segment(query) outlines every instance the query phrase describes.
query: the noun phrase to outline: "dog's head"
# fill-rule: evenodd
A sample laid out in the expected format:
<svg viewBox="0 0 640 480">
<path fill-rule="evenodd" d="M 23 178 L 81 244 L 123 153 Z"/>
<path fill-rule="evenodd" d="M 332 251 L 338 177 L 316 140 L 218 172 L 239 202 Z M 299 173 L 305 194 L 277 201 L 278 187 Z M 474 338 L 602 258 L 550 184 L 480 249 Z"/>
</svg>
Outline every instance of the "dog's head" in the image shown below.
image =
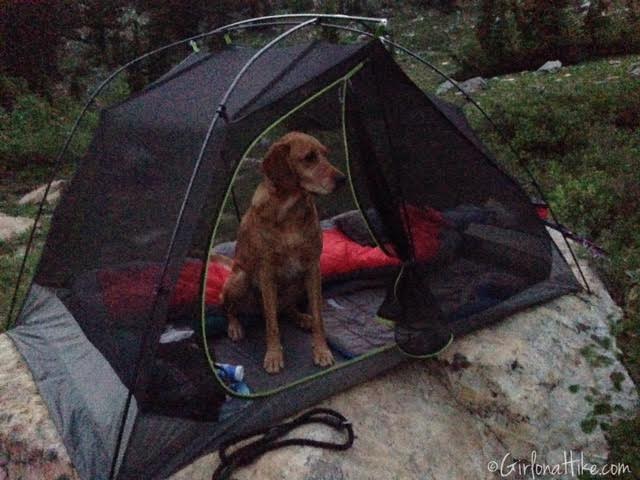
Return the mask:
<svg viewBox="0 0 640 480">
<path fill-rule="evenodd" d="M 290 132 L 274 143 L 267 152 L 262 165 L 263 173 L 273 184 L 278 190 L 289 191 L 302 190 L 313 193 L 322 194 L 329 194 L 346 182 L 346 177 L 327 160 L 328 149 L 314 137 L 300 132 Z"/>
</svg>

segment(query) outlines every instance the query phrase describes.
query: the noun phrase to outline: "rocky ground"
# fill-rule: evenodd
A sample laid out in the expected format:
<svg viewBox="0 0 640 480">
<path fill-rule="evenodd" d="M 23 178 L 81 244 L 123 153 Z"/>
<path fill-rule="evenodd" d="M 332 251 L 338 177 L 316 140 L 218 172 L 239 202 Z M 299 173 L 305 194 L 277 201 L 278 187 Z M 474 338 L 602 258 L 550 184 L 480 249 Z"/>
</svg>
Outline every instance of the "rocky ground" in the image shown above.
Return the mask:
<svg viewBox="0 0 640 480">
<path fill-rule="evenodd" d="M 605 431 L 615 419 L 630 415 L 638 405 L 636 388 L 617 358 L 617 347 L 609 329 L 621 319 L 621 310 L 614 304 L 603 286 L 585 265 L 593 294 L 569 295 L 513 316 L 497 325 L 457 340 L 436 360 L 411 362 L 404 367 L 331 398 L 322 404 L 340 411 L 353 422 L 357 437 L 354 447 L 345 453 L 297 447 L 267 454 L 252 466 L 235 473 L 237 480 L 256 478 L 271 480 L 299 478 L 308 480 L 333 479 L 491 479 L 499 477 L 489 471 L 491 460 L 500 462 L 508 455 L 507 464 L 525 465 L 536 455 L 535 463 L 549 465 L 562 464 L 565 453 L 575 459 L 584 454 L 585 461 L 602 465 L 609 454 Z M 205 479 L 218 463 L 216 453 L 201 459 L 175 476 L 174 480 Z M 322 427 L 308 427 L 299 431 L 314 438 L 329 438 Z M 557 475 L 552 478 L 573 478 L 569 475 Z"/>
<path fill-rule="evenodd" d="M 253 465 L 234 474 L 237 480 L 255 478 L 268 480 L 300 478 L 308 480 L 389 478 L 394 479 L 430 479 L 497 478 L 489 462 L 506 460 L 506 464 L 526 465 L 535 454 L 538 466 L 562 464 L 565 454 L 596 464 L 606 462 L 609 450 L 604 432 L 618 418 L 629 416 L 639 404 L 636 389 L 619 359 L 615 339 L 610 332 L 622 315 L 594 274 L 584 265 L 593 294 L 569 295 L 510 317 L 494 326 L 458 339 L 435 360 L 413 361 L 385 375 L 328 399 L 322 405 L 337 409 L 352 420 L 357 437 L 353 449 L 343 453 L 296 447 L 269 453 Z M 0 453 L 0 479 L 72 479 L 77 478 L 27 368 L 7 336 L 0 336 Z M 207 455 L 174 476 L 175 480 L 209 479 L 217 463 L 217 454 Z M 306 427 L 295 433 L 320 439 L 332 434 L 320 427 Z M 553 478 L 572 478 L 569 474 Z"/>
</svg>

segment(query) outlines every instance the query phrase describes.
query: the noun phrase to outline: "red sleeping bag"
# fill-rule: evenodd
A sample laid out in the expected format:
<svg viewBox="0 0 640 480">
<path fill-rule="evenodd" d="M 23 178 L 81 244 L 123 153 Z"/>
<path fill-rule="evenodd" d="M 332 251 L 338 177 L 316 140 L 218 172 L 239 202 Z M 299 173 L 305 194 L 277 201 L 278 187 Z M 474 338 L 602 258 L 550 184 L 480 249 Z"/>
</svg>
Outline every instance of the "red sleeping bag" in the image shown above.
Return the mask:
<svg viewBox="0 0 640 480">
<path fill-rule="evenodd" d="M 156 286 L 160 272 L 160 265 L 153 265 L 142 267 L 128 267 L 116 270 L 103 270 L 97 274 L 105 305 L 113 318 L 122 313 L 142 312 L 146 309 L 150 300 L 155 296 L 153 290 Z M 320 260 L 322 279 L 329 280 L 333 277 L 365 269 L 399 265 L 400 261 L 397 257 L 389 256 L 377 247 L 363 246 L 352 240 L 337 228 L 323 231 L 323 249 Z M 417 258 L 424 261 L 431 259 L 436 253 L 439 247 L 438 235 L 443 222 L 441 214 L 433 209 L 421 209 L 409 206 L 407 212 Z M 181 271 L 170 304 L 174 307 L 191 304 L 198 302 L 202 270 L 202 262 L 198 260 L 187 260 Z M 211 306 L 218 304 L 222 288 L 230 272 L 229 267 L 210 260 L 206 288 L 206 303 Z"/>
</svg>

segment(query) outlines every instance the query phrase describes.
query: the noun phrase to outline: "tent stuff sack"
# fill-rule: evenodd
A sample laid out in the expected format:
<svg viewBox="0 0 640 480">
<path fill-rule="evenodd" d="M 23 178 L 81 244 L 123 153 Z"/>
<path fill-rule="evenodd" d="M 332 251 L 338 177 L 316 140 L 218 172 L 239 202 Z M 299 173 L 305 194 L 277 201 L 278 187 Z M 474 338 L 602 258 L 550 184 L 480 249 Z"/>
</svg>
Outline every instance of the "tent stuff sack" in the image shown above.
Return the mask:
<svg viewBox="0 0 640 480">
<path fill-rule="evenodd" d="M 160 79 L 127 100 L 103 109 L 92 143 L 56 209 L 40 262 L 16 326 L 9 333 L 30 367 L 79 475 L 84 479 L 108 478 L 113 464 L 114 479 L 164 478 L 234 436 L 266 427 L 329 396 L 392 368 L 410 356 L 430 356 L 458 337 L 529 307 L 580 288 L 523 189 L 507 174 L 473 132 L 460 109 L 420 90 L 404 73 L 378 39 L 367 43 L 342 44 L 314 41 L 274 47 L 264 52 L 237 85 L 226 105 L 225 118 L 214 125 L 196 173 L 194 165 L 222 95 L 256 49 L 228 46 L 213 53 L 195 53 Z M 218 298 L 230 270 L 214 254 L 233 258 L 237 227 L 261 178 L 260 160 L 272 142 L 292 129 L 312 134 L 331 150 L 330 161 L 349 177 L 345 188 L 315 199 L 323 231 L 322 274 L 323 314 L 328 340 L 337 364 L 323 370 L 312 363 L 310 334 L 280 318 L 286 368 L 276 376 L 264 372 L 265 335 L 260 306 L 249 305 L 239 315 L 247 331 L 244 339 L 234 343 L 226 336 L 226 319 Z"/>
</svg>

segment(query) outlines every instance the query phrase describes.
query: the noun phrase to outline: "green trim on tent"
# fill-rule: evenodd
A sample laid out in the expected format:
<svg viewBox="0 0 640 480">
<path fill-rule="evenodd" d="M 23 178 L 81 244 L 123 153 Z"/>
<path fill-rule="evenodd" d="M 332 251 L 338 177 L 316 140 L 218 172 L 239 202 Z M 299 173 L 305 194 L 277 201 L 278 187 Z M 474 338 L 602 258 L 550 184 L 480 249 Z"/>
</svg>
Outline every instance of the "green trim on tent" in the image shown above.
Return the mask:
<svg viewBox="0 0 640 480">
<path fill-rule="evenodd" d="M 354 202 L 358 211 L 362 218 L 371 237 L 374 241 L 377 247 L 381 249 L 384 253 L 385 250 L 373 232 L 368 220 L 362 209 L 352 180 L 349 150 L 346 126 L 346 99 L 349 77 L 344 77 L 341 100 L 341 113 L 342 133 L 344 148 L 345 160 L 348 180 Z"/>
<path fill-rule="evenodd" d="M 218 382 L 228 395 L 239 398 L 250 399 L 267 397 L 310 381 L 332 372 L 364 360 L 370 357 L 397 347 L 395 342 L 372 350 L 359 356 L 289 383 L 273 389 L 249 394 L 239 394 L 227 386 L 219 376 L 215 367 L 215 360 L 207 342 L 205 317 L 206 313 L 206 290 L 205 286 L 208 278 L 208 262 L 201 285 L 201 330 L 205 352 L 210 368 Z M 263 137 L 289 117 L 339 84 L 344 84 L 364 66 L 363 61 L 343 76 L 336 80 L 309 97 L 271 124 L 255 138 L 244 152 L 233 173 L 216 220 L 207 251 L 211 252 L 220 223 L 224 209 L 227 205 L 230 193 L 241 166 L 250 152 L 259 141 Z M 343 105 L 343 130 L 346 160 L 348 166 L 348 153 L 344 112 L 344 102 Z M 364 215 L 352 188 L 355 204 L 363 217 Z M 372 233 L 373 239 L 377 241 Z"/>
</svg>

